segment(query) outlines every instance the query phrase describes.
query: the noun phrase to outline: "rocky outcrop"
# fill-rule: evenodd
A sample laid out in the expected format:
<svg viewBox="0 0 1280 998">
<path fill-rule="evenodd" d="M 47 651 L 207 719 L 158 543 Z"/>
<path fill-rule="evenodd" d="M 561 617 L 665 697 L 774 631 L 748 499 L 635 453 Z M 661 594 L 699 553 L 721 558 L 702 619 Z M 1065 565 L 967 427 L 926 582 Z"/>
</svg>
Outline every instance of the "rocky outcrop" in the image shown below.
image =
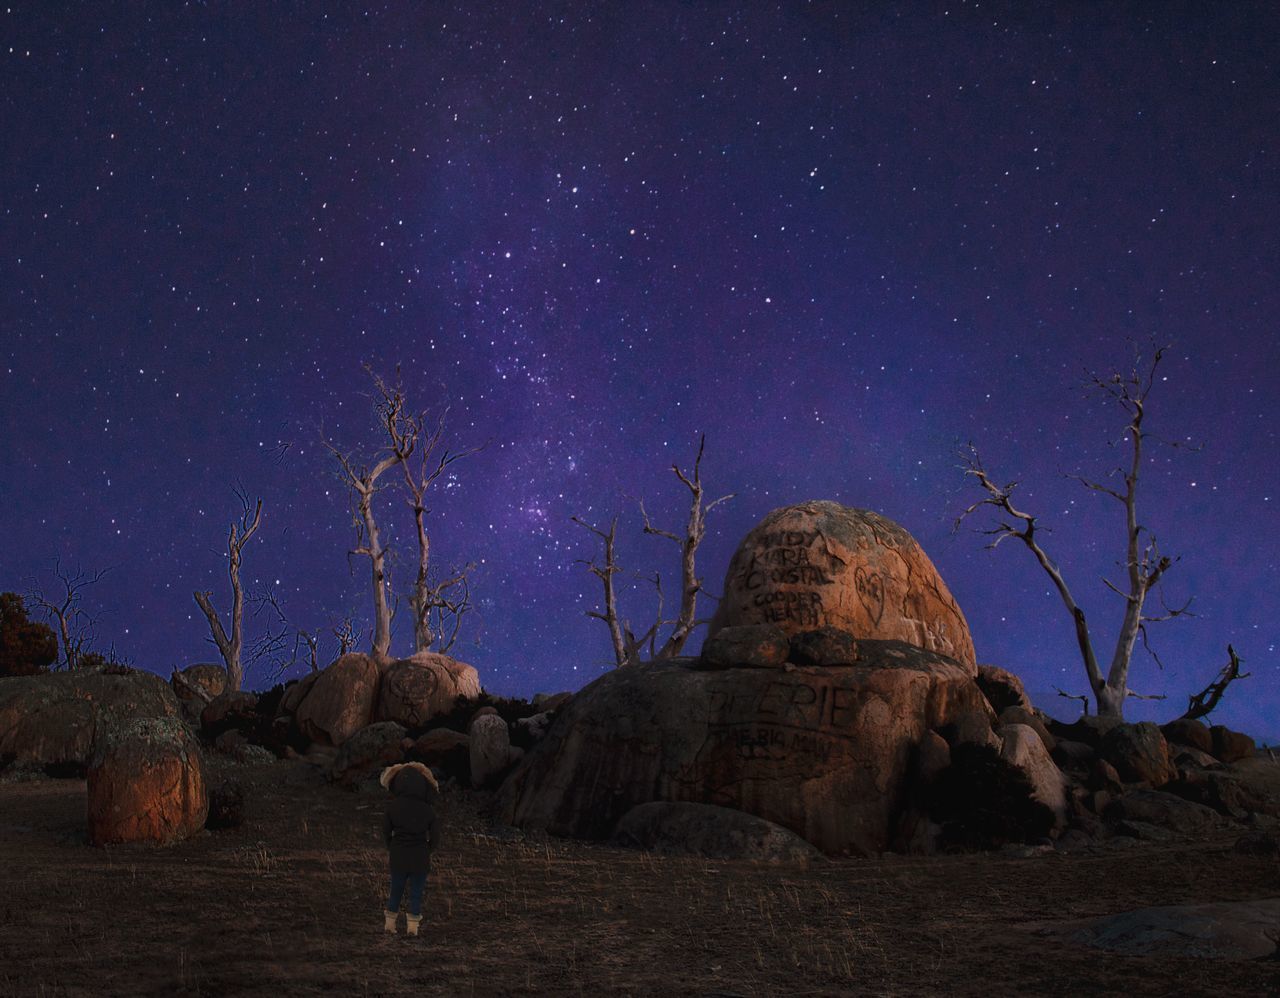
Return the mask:
<svg viewBox="0 0 1280 998">
<path fill-rule="evenodd" d="M 621 819 L 613 836 L 613 843 L 666 855 L 694 855 L 717 859 L 746 860 L 769 863 L 803 863 L 822 858 L 816 849 L 793 832 L 758 817 L 722 807 L 695 803 L 651 802 L 631 809 Z"/>
<path fill-rule="evenodd" d="M 33 676 L 0 679 L 0 757 L 13 757 L 16 761 L 46 767 L 62 767 L 81 772 L 91 759 L 100 733 L 115 725 L 143 717 L 180 718 L 182 709 L 168 683 L 154 674 L 140 671 L 108 672 L 97 670 L 77 670 Z"/>
<path fill-rule="evenodd" d="M 888 847 L 902 803 L 913 753 L 930 729 L 943 728 L 959 715 L 989 717 L 991 712 L 965 664 L 899 641 L 860 641 L 859 665 L 845 668 L 794 667 L 787 670 L 744 668 L 707 671 L 689 659 L 641 664 L 611 671 L 578 693 L 559 714 L 544 739 L 520 763 L 498 792 L 498 813 L 508 823 L 570 836 L 603 839 L 632 806 L 660 800 L 713 804 L 749 813 L 783 826 L 827 853 L 879 852 Z"/>
<path fill-rule="evenodd" d="M 200 746 L 187 726 L 175 717 L 137 719 L 111 728 L 100 741 L 87 772 L 89 841 L 94 844 L 141 842 L 163 845 L 187 838 L 204 827 L 208 810 L 208 798 Z"/>
<path fill-rule="evenodd" d="M 964 616 L 930 560 L 906 530 L 879 514 L 826 501 L 810 501 L 772 511 L 748 534 L 732 557 L 723 588 L 724 596 L 707 633 L 710 641 L 724 628 L 745 625 L 774 624 L 790 636 L 826 626 L 845 633 L 856 639 L 898 640 L 956 659 L 971 675 L 976 673 L 973 644 Z"/>
</svg>

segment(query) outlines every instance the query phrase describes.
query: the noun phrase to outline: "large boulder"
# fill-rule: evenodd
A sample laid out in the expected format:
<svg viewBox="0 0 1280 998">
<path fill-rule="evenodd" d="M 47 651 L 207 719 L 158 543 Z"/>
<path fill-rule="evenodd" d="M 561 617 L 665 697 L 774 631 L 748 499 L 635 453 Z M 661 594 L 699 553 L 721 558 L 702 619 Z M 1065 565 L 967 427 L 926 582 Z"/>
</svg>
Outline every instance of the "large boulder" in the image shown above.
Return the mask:
<svg viewBox="0 0 1280 998">
<path fill-rule="evenodd" d="M 109 729 L 100 741 L 87 772 L 89 841 L 94 844 L 143 842 L 161 845 L 185 839 L 204 827 L 208 811 L 208 794 L 199 744 L 189 727 L 176 717 L 140 718 Z"/>
<path fill-rule="evenodd" d="M 411 746 L 408 753 L 410 760 L 420 761 L 432 768 L 439 768 L 445 775 L 464 782 L 470 782 L 470 740 L 466 734 L 445 728 L 437 728 L 422 734 Z"/>
<path fill-rule="evenodd" d="M 470 724 L 468 732 L 470 763 L 470 778 L 473 786 L 481 788 L 495 781 L 514 761 L 507 722 L 495 712 L 476 716 Z"/>
<path fill-rule="evenodd" d="M 309 673 L 300 680 L 291 682 L 287 685 L 279 705 L 280 713 L 286 715 L 294 715 L 321 674 L 320 670 Z"/>
<path fill-rule="evenodd" d="M 450 713 L 460 698 L 477 698 L 482 693 L 479 678 L 474 667 L 443 654 L 428 652 L 421 652 L 409 658 L 393 662 L 383 673 L 377 701 L 376 718 L 381 721 L 395 721 L 409 728 L 420 728 L 434 718 Z"/>
<path fill-rule="evenodd" d="M 631 809 L 621 818 L 613 837 L 613 843 L 667 855 L 694 855 L 717 859 L 748 860 L 759 862 L 806 862 L 822 856 L 814 847 L 789 830 L 755 816 L 723 807 L 682 802 L 650 802 Z"/>
<path fill-rule="evenodd" d="M 826 626 L 847 633 L 856 639 L 899 640 L 958 660 L 972 676 L 976 671 L 973 645 L 966 619 L 928 557 L 905 529 L 879 514 L 826 501 L 810 501 L 772 511 L 748 533 L 732 557 L 723 588 L 724 596 L 709 628 L 708 640 L 727 627 L 772 623 L 791 636 Z"/>
<path fill-rule="evenodd" d="M 1107 731 L 1100 741 L 1099 755 L 1114 766 L 1124 782 L 1145 782 L 1156 788 L 1176 778 L 1178 774 L 1170 756 L 1167 743 L 1158 726 L 1151 722 L 1141 722 L 1134 724 L 1118 724 Z"/>
<path fill-rule="evenodd" d="M 179 718 L 182 710 L 168 683 L 155 674 L 136 670 L 106 672 L 101 670 L 77 670 L 41 675 L 0 679 L 0 759 L 11 757 L 23 763 L 82 772 L 91 759 L 99 733 L 114 724 L 145 717 Z"/>
<path fill-rule="evenodd" d="M 1055 820 L 1059 825 L 1065 824 L 1067 805 L 1065 778 L 1054 762 L 1039 732 L 1031 726 L 1020 723 L 1005 723 L 1000 732 L 1002 737 L 1001 758 L 1022 770 L 1033 788 L 1033 796 L 1054 812 Z"/>
<path fill-rule="evenodd" d="M 198 722 L 204 707 L 227 689 L 227 673 L 224 667 L 211 663 L 198 663 L 181 670 L 176 670 L 171 679 L 172 688 L 182 708 L 184 717 L 189 721 Z"/>
<path fill-rule="evenodd" d="M 295 718 L 299 729 L 312 741 L 321 745 L 338 746 L 358 730 L 371 722 L 380 676 L 379 666 L 371 656 L 349 652 L 321 671 L 297 708 Z"/>
<path fill-rule="evenodd" d="M 1250 736 L 1221 725 L 1216 725 L 1209 729 L 1213 745 L 1211 754 L 1224 763 L 1231 763 L 1253 757 L 1256 752 L 1256 744 Z"/>
<path fill-rule="evenodd" d="M 257 709 L 259 696 L 249 691 L 225 690 L 205 706 L 200 713 L 200 726 L 206 737 L 215 738 L 224 732 L 233 730 L 248 735 L 256 731 L 260 725 L 260 718 Z"/>
<path fill-rule="evenodd" d="M 568 836 L 604 839 L 630 808 L 652 801 L 684 801 L 718 805 L 753 814 L 787 828 L 827 853 L 871 853 L 887 849 L 905 798 L 914 751 L 931 729 L 944 727 L 958 716 L 990 711 L 967 665 L 924 649 L 897 641 L 861 640 L 859 665 L 839 668 L 793 667 L 788 670 L 741 668 L 707 671 L 688 658 L 613 669 L 579 692 L 560 712 L 544 739 L 534 747 L 498 790 L 497 814 L 508 823 Z"/>
<path fill-rule="evenodd" d="M 371 724 L 360 730 L 344 741 L 339 748 L 330 770 L 330 778 L 344 786 L 353 786 L 368 778 L 374 777 L 386 766 L 402 762 L 405 752 L 403 744 L 407 730 L 399 723 L 387 721 Z"/>
</svg>

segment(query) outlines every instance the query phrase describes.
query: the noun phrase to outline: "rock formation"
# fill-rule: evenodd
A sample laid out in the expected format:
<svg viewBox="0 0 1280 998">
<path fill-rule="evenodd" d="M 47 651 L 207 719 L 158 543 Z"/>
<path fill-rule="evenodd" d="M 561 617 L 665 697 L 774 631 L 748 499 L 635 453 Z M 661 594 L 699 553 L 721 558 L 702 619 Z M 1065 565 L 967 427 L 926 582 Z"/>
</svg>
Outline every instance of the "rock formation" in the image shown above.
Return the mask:
<svg viewBox="0 0 1280 998">
<path fill-rule="evenodd" d="M 826 501 L 810 501 L 772 511 L 742 541 L 731 560 L 723 588 L 724 597 L 707 633 L 710 640 L 724 627 L 770 623 L 793 635 L 827 626 L 860 639 L 900 640 L 953 658 L 971 670 L 975 668 L 974 646 L 962 613 L 928 557 L 906 530 L 879 514 Z"/>
<path fill-rule="evenodd" d="M 7 678 L 0 682 L 0 757 L 13 756 L 18 762 L 83 771 L 92 757 L 99 732 L 111 726 L 142 717 L 179 718 L 181 709 L 168 683 L 154 674 L 135 670 L 119 672 L 85 669 L 34 676 Z"/>
<path fill-rule="evenodd" d="M 548 733 L 499 789 L 499 814 L 511 824 L 585 838 L 607 838 L 622 815 L 635 806 L 652 801 L 683 801 L 720 805 L 753 814 L 793 831 L 826 853 L 879 852 L 890 845 L 913 752 L 929 730 L 947 726 L 957 715 L 992 714 L 972 678 L 972 667 L 899 641 L 860 641 L 861 657 L 854 667 L 739 668 L 707 671 L 688 658 L 614 669 L 578 693 L 560 713 Z"/>
</svg>

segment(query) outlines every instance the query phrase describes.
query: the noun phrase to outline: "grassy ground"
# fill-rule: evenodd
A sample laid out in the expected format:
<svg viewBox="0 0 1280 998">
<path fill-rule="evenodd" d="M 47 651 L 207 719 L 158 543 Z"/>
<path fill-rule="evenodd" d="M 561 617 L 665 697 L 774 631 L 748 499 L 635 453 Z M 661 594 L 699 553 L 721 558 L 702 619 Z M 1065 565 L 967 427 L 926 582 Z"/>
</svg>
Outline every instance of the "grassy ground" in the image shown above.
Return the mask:
<svg viewBox="0 0 1280 998">
<path fill-rule="evenodd" d="M 1036 923 L 1112 913 L 1141 906 L 1280 895 L 1277 860 L 1233 855 L 1232 837 L 1188 846 L 1135 846 L 1084 856 L 1049 855 L 1023 859 L 987 855 L 840 860 L 803 868 L 664 858 L 602 846 L 494 835 L 469 795 L 448 796 L 447 830 L 430 883 L 421 938 L 387 937 L 382 930 L 386 859 L 379 838 L 382 797 L 325 786 L 303 762 L 240 770 L 249 792 L 245 826 L 164 849 L 85 846 L 84 783 L 71 780 L 0 784 L 0 995 L 87 996 L 632 994 L 637 995 L 1280 995 L 1280 961 L 1214 963 L 1121 957 L 1055 943 L 1036 933 Z"/>
</svg>

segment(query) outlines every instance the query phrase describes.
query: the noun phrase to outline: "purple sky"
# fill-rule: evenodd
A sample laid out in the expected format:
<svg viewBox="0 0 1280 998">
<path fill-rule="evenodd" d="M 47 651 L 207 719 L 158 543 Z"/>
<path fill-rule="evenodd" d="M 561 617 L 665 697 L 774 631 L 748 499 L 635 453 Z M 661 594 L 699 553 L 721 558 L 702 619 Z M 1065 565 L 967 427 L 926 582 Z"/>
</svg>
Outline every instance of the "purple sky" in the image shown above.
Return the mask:
<svg viewBox="0 0 1280 998">
<path fill-rule="evenodd" d="M 1121 459 L 1121 415 L 1079 390 L 1085 372 L 1124 366 L 1135 342 L 1172 344 L 1150 404 L 1149 429 L 1203 450 L 1151 450 L 1140 513 L 1177 562 L 1166 595 L 1199 614 L 1153 632 L 1164 671 L 1139 652 L 1131 685 L 1170 701 L 1132 706 L 1132 717 L 1170 718 L 1223 665 L 1231 641 L 1252 671 L 1214 718 L 1280 740 L 1277 411 L 1280 406 L 1277 125 L 1280 13 L 1274 5 L 778 4 L 245 4 L 61 5 L 18 1 L 0 11 L 5 137 L 0 157 L 0 589 L 48 583 L 53 562 L 113 570 L 85 599 L 100 616 L 97 641 L 158 672 L 215 656 L 191 591 L 210 588 L 226 607 L 224 531 L 238 508 L 234 485 L 264 498 L 264 525 L 245 551 L 246 579 L 273 587 L 296 625 L 320 629 L 353 612 L 368 627 L 366 566 L 349 571 L 350 515 L 317 427 L 349 448 L 377 443 L 362 363 L 401 373 L 415 405 L 451 404 L 450 444 L 489 444 L 432 497 L 431 532 L 440 565 L 475 560 L 478 610 L 453 653 L 475 664 L 490 691 L 516 695 L 581 686 L 609 667 L 607 632 L 583 613 L 597 604 L 590 536 L 568 518 L 620 519 L 624 565 L 677 578 L 671 543 L 643 536 L 631 494 L 645 497 L 654 520 L 678 530 L 686 497 L 668 466 L 689 463 L 704 432 L 708 490 L 739 495 L 713 514 L 699 566 L 717 592 L 733 546 L 770 508 L 813 497 L 874 509 L 907 526 L 931 556 L 968 616 L 979 657 L 1021 673 L 1038 703 L 1065 717 L 1077 709 L 1052 690 L 1085 688 L 1068 616 L 1026 550 L 1010 542 L 993 553 L 951 521 L 976 496 L 956 454 L 972 438 L 996 478 L 1018 479 L 1108 658 L 1122 605 L 1099 581 L 1123 554 L 1122 509 L 1062 476 L 1102 476 Z M 407 583 L 410 518 L 398 495 L 378 507 Z M 623 610 L 639 625 L 653 612 L 641 587 Z M 394 648 L 407 653 L 412 638 L 401 615 Z"/>
</svg>

